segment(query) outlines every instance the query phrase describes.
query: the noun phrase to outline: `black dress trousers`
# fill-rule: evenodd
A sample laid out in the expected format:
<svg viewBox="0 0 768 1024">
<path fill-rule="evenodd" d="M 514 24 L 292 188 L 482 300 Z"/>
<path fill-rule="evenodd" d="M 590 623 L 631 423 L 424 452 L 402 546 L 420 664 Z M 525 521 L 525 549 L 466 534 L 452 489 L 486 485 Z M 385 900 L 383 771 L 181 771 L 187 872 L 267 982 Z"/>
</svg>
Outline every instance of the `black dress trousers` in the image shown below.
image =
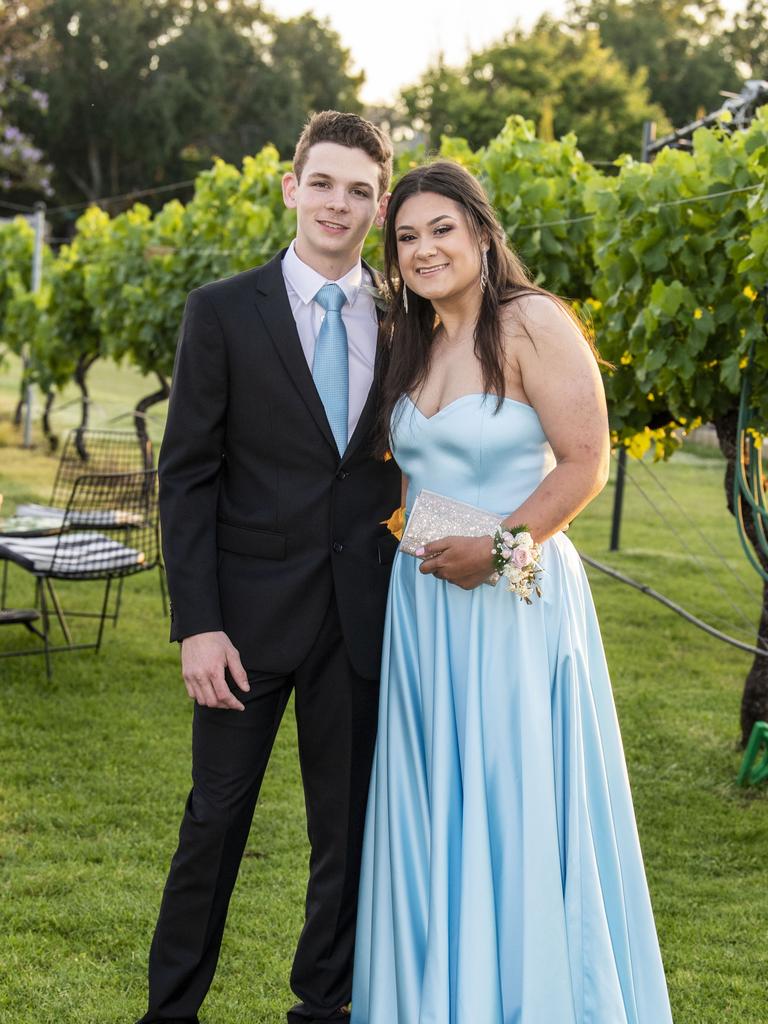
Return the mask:
<svg viewBox="0 0 768 1024">
<path fill-rule="evenodd" d="M 188 798 L 152 944 L 149 963 L 149 1009 L 139 1024 L 196 1024 L 198 1010 L 212 982 L 218 958 L 227 911 L 271 749 L 290 694 L 294 689 L 299 751 L 311 852 L 305 923 L 298 942 L 290 983 L 300 1002 L 289 1012 L 289 1021 L 302 1023 L 339 1020 L 338 1009 L 351 999 L 354 936 L 365 811 L 376 732 L 379 683 L 356 674 L 348 656 L 341 631 L 336 600 L 332 597 L 312 651 L 297 669 L 284 676 L 249 673 L 251 692 L 237 692 L 247 709 L 243 712 L 195 706 L 193 729 L 193 787 Z"/>
</svg>

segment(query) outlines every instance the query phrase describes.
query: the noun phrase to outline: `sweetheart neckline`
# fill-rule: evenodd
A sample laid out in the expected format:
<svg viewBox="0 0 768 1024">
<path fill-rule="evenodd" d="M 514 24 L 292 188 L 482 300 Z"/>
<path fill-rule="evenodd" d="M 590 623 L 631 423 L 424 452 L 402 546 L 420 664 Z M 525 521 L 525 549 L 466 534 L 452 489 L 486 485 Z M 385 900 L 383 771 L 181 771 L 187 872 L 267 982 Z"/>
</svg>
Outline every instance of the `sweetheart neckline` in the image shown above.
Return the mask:
<svg viewBox="0 0 768 1024">
<path fill-rule="evenodd" d="M 470 398 L 496 398 L 496 395 L 481 393 L 468 393 L 458 397 L 439 409 L 430 416 L 426 416 L 418 406 L 408 394 L 404 395 L 413 408 L 425 422 L 429 422 L 459 403 Z M 535 413 L 533 406 L 515 399 L 511 398 L 505 396 L 502 401 L 511 403 L 522 408 L 527 409 Z"/>
</svg>

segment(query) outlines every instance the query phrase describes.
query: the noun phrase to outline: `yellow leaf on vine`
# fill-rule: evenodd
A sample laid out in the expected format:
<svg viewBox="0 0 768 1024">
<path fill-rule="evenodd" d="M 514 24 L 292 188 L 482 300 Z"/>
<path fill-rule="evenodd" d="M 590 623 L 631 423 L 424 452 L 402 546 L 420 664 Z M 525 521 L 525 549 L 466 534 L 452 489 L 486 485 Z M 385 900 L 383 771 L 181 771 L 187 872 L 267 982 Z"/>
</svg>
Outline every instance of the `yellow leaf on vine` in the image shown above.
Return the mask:
<svg viewBox="0 0 768 1024">
<path fill-rule="evenodd" d="M 636 459 L 641 459 L 648 450 L 651 443 L 651 432 L 647 427 L 644 431 L 633 436 L 626 445 L 629 455 Z"/>
</svg>

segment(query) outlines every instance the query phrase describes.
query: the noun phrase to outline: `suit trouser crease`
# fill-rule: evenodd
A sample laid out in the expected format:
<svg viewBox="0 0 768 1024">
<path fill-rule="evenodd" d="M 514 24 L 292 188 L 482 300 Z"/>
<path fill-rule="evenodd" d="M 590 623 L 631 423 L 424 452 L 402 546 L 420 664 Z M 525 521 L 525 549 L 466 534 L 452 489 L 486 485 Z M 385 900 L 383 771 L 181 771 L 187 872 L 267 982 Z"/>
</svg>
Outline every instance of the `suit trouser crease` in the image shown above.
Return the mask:
<svg viewBox="0 0 768 1024">
<path fill-rule="evenodd" d="M 308 1004 L 329 1009 L 347 1002 L 350 995 L 358 885 L 365 811 L 375 735 L 379 686 L 350 673 L 343 673 L 350 688 L 346 700 L 333 716 L 325 716 L 325 729 L 318 731 L 311 727 L 318 719 L 318 705 L 325 700 L 322 687 L 312 683 L 326 673 L 339 677 L 339 666 L 328 664 L 311 673 L 311 677 L 297 684 L 296 700 L 300 755 L 305 791 L 308 831 L 312 852 L 306 904 L 306 917 L 291 977 L 292 989 Z M 347 661 L 341 645 L 332 650 L 330 661 Z"/>
<path fill-rule="evenodd" d="M 230 900 L 267 764 L 291 690 L 295 689 L 297 728 L 311 852 L 305 921 L 295 955 L 290 984 L 304 1004 L 296 1008 L 301 1019 L 324 1019 L 350 998 L 357 892 L 365 810 L 375 735 L 378 685 L 355 674 L 346 655 L 335 602 L 332 598 L 315 645 L 304 663 L 287 677 L 250 674 L 252 691 L 244 696 L 245 712 L 196 707 L 193 730 L 193 787 L 188 799 L 150 953 L 149 976 L 149 1009 L 141 1023 L 197 1020 L 197 1012 L 213 980 Z"/>
<path fill-rule="evenodd" d="M 149 1010 L 143 1021 L 194 1020 L 213 979 L 229 904 L 266 765 L 290 691 L 285 689 L 266 695 L 259 703 L 267 703 L 267 710 L 251 704 L 250 713 L 266 725 L 245 792 L 221 800 L 200 763 L 210 759 L 202 752 L 213 736 L 218 738 L 212 745 L 223 762 L 217 774 L 234 776 L 233 766 L 239 746 L 233 740 L 240 734 L 240 748 L 251 729 L 226 727 L 234 714 L 249 714 L 196 707 L 193 731 L 193 781 L 179 835 L 179 845 L 173 858 L 150 953 L 149 986 Z"/>
</svg>

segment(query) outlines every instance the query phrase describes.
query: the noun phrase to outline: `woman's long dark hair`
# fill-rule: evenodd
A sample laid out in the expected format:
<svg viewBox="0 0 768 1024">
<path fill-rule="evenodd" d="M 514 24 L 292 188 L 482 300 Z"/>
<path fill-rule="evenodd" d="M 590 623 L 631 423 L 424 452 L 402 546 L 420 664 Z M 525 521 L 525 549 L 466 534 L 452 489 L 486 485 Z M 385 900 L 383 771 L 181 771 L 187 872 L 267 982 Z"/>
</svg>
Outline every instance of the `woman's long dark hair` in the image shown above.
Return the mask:
<svg viewBox="0 0 768 1024">
<path fill-rule="evenodd" d="M 487 244 L 488 280 L 482 298 L 475 330 L 474 352 L 481 364 L 485 393 L 498 395 L 498 408 L 502 404 L 505 389 L 504 350 L 500 313 L 501 306 L 526 294 L 544 294 L 560 305 L 577 324 L 598 358 L 593 342 L 572 310 L 563 300 L 535 284 L 521 261 L 507 244 L 504 232 L 488 199 L 478 181 L 460 165 L 444 159 L 407 171 L 393 191 L 388 208 L 385 227 L 385 277 L 390 304 L 382 329 L 386 349 L 383 361 L 376 433 L 376 451 L 381 456 L 388 450 L 391 416 L 400 398 L 422 386 L 428 372 L 433 342 L 439 324 L 431 302 L 408 290 L 408 312 L 403 303 L 403 283 L 399 270 L 395 224 L 400 209 L 408 199 L 420 193 L 434 193 L 453 200 L 463 209 L 478 245 Z"/>
</svg>

